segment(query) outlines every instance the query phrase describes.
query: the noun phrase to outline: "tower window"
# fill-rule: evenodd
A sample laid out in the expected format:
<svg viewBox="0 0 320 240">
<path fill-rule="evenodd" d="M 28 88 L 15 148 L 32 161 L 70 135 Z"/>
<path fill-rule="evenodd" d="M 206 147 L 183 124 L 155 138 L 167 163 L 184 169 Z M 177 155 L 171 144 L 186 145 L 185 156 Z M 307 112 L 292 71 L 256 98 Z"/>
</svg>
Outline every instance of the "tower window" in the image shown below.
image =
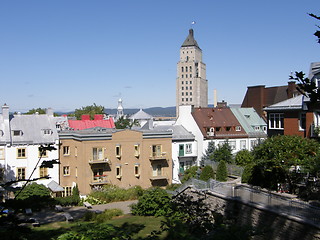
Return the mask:
<svg viewBox="0 0 320 240">
<path fill-rule="evenodd" d="M 188 98 L 186 98 L 186 101 L 188 101 Z"/>
<path fill-rule="evenodd" d="M 186 90 L 188 90 L 188 86 L 186 86 Z"/>
<path fill-rule="evenodd" d="M 186 65 L 185 69 L 186 67 L 186 72 L 188 72 L 188 67 Z"/>
<path fill-rule="evenodd" d="M 184 84 L 184 81 L 182 81 L 182 84 Z"/>
<path fill-rule="evenodd" d="M 189 81 L 190 84 L 192 84 L 192 81 Z"/>
<path fill-rule="evenodd" d="M 182 92 L 182 96 L 184 96 L 184 92 Z"/>
<path fill-rule="evenodd" d="M 190 90 L 192 90 L 192 86 L 190 86 Z"/>
<path fill-rule="evenodd" d="M 189 95 L 190 95 L 191 97 L 192 93 L 191 91 Z"/>
<path fill-rule="evenodd" d="M 186 73 L 186 78 L 188 78 L 188 75 Z"/>
<path fill-rule="evenodd" d="M 192 78 L 192 74 L 190 74 L 190 78 Z"/>
<path fill-rule="evenodd" d="M 190 66 L 189 69 L 190 72 L 192 72 L 192 66 Z"/>
<path fill-rule="evenodd" d="M 181 67 L 181 72 L 184 72 L 184 67 Z"/>
<path fill-rule="evenodd" d="M 182 103 L 184 100 L 184 98 L 182 98 Z"/>
<path fill-rule="evenodd" d="M 184 87 L 180 88 L 183 90 L 184 90 Z"/>
<path fill-rule="evenodd" d="M 188 84 L 188 81 L 186 81 L 186 84 Z"/>
<path fill-rule="evenodd" d="M 192 101 L 192 98 L 190 98 L 190 101 Z"/>
<path fill-rule="evenodd" d="M 186 92 L 186 95 L 188 95 L 188 92 Z"/>
<path fill-rule="evenodd" d="M 182 73 L 182 78 L 184 78 L 184 75 Z"/>
</svg>

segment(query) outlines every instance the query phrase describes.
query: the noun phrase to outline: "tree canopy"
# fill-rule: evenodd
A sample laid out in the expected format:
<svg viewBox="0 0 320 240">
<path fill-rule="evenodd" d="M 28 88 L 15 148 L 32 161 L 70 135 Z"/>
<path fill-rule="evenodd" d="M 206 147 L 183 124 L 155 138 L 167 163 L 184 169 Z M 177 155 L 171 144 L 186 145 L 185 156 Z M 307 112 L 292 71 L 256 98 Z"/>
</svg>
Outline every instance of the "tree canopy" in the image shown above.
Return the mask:
<svg viewBox="0 0 320 240">
<path fill-rule="evenodd" d="M 93 105 L 86 106 L 75 110 L 74 114 L 77 119 L 80 120 L 82 115 L 90 115 L 90 119 L 94 119 L 94 115 L 97 114 L 105 114 L 105 110 L 104 106 L 100 105 L 100 106 L 93 103 Z"/>
<path fill-rule="evenodd" d="M 46 109 L 44 108 L 39 108 L 41 107 L 37 108 L 33 108 L 27 112 L 25 114 L 29 115 L 34 114 L 37 112 L 40 114 L 46 114 Z"/>
<path fill-rule="evenodd" d="M 233 159 L 232 151 L 231 146 L 227 143 L 229 142 L 226 142 L 221 145 L 218 146 L 214 151 L 212 156 L 214 161 L 219 162 L 223 160 L 224 161 L 227 163 L 232 163 Z"/>
</svg>

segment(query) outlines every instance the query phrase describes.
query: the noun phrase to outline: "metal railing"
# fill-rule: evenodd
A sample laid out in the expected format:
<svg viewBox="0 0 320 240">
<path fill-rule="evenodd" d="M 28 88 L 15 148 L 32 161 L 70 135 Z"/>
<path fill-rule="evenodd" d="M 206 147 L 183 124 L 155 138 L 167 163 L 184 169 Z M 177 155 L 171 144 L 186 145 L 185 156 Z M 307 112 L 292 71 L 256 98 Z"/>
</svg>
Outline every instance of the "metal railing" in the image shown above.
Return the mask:
<svg viewBox="0 0 320 240">
<path fill-rule="evenodd" d="M 173 194 L 177 194 L 181 192 L 190 186 L 198 190 L 209 191 L 223 196 L 228 198 L 235 199 L 242 202 L 250 204 L 258 205 L 277 213 L 282 214 L 289 216 L 297 217 L 306 221 L 310 222 L 315 225 L 320 226 L 320 208 L 313 206 L 306 202 L 301 201 L 292 197 L 262 189 L 261 188 L 249 186 L 241 184 L 237 184 L 225 182 L 221 182 L 211 179 L 207 182 L 196 179 L 191 179 L 185 183 L 175 190 Z"/>
</svg>

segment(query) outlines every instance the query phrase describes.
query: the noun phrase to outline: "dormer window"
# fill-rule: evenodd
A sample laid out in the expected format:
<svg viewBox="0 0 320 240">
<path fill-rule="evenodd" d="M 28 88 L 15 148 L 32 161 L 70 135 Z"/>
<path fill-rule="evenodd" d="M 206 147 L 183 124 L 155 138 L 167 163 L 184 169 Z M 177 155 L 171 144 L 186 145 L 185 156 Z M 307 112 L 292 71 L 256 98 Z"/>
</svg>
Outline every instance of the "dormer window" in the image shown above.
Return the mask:
<svg viewBox="0 0 320 240">
<path fill-rule="evenodd" d="M 255 131 L 260 131 L 260 127 L 258 126 L 256 126 L 254 127 Z"/>
<path fill-rule="evenodd" d="M 52 134 L 52 130 L 50 129 L 42 129 L 43 134 L 46 135 L 51 135 Z"/>
<path fill-rule="evenodd" d="M 236 130 L 235 128 L 236 131 L 241 131 L 241 126 L 236 126 Z"/>
<path fill-rule="evenodd" d="M 22 136 L 22 131 L 20 130 L 13 130 L 13 136 Z"/>
<path fill-rule="evenodd" d="M 226 131 L 231 131 L 231 127 L 229 126 L 227 126 L 226 129 Z"/>
</svg>

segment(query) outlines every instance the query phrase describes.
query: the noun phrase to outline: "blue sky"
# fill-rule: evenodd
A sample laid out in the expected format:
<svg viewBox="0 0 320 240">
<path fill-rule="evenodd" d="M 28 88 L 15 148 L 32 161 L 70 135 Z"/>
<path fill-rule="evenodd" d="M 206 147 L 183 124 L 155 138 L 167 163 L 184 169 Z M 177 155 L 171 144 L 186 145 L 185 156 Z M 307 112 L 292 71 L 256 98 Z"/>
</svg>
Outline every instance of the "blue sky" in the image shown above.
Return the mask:
<svg viewBox="0 0 320 240">
<path fill-rule="evenodd" d="M 56 111 L 67 111 L 94 103 L 110 108 L 116 108 L 119 97 L 123 99 L 124 108 L 144 108 L 156 106 L 162 107 L 175 106 L 176 65 L 179 59 L 179 48 L 187 36 L 192 21 L 196 21 L 194 28 L 195 38 L 203 52 L 203 60 L 207 66 L 207 77 L 209 84 L 209 104 L 213 102 L 213 90 L 217 89 L 219 101 L 224 100 L 232 104 L 241 103 L 248 86 L 259 85 L 274 86 L 287 84 L 290 71 L 309 71 L 310 63 L 320 61 L 320 46 L 313 35 L 320 22 L 308 16 L 307 12 L 320 15 L 320 0 L 271 0 L 267 1 L 249 0 L 228 0 L 224 1 L 212 0 L 157 0 L 120 0 L 116 1 L 98 0 L 57 0 L 53 1 L 33 0 L 0 0 L 0 81 L 1 85 L 0 104 L 7 103 L 12 111 L 27 111 L 28 109 L 40 107 L 44 108 L 51 107 Z"/>
</svg>

